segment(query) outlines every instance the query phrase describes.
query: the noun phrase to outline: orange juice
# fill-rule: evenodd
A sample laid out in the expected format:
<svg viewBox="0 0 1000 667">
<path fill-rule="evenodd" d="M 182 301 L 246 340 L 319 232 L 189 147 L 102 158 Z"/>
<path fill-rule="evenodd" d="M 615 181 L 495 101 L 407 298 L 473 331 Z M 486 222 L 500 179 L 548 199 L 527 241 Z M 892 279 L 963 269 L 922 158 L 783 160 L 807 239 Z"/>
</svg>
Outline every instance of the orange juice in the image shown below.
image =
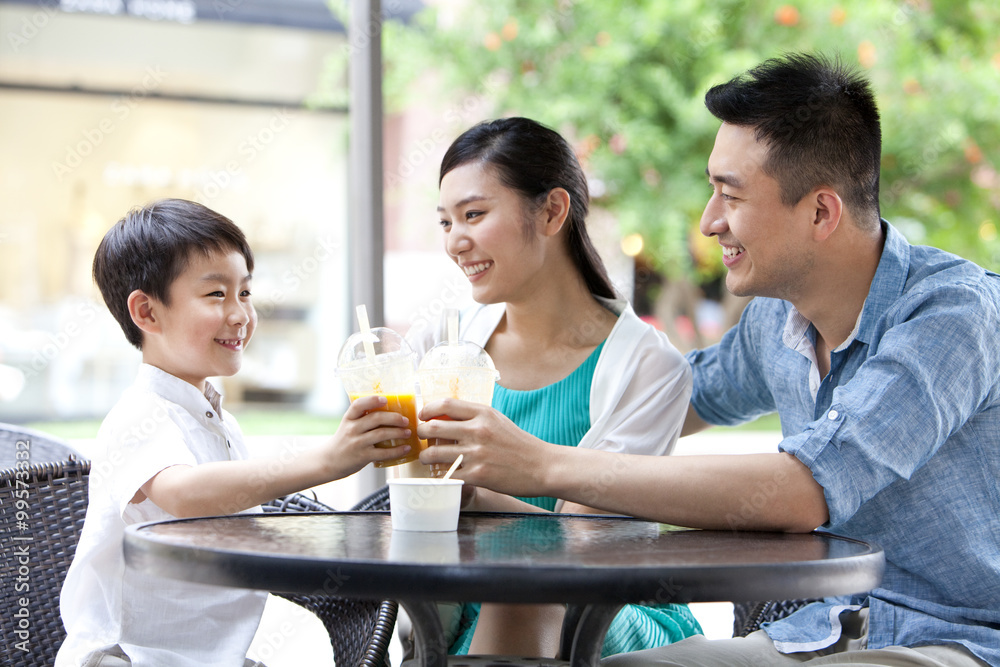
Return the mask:
<svg viewBox="0 0 1000 667">
<path fill-rule="evenodd" d="M 374 463 L 375 467 L 379 468 L 392 466 L 417 460 L 420 452 L 425 446 L 424 442 L 417 438 L 417 423 L 415 398 L 413 394 L 384 394 L 389 403 L 383 408 L 377 410 L 388 411 L 398 413 L 406 417 L 409 423 L 408 428 L 412 431 L 409 439 L 398 439 L 385 441 L 377 444 L 376 447 L 387 448 L 404 445 L 409 445 L 411 449 L 409 453 L 402 457 L 381 462 Z M 352 402 L 357 399 L 369 394 L 348 394 Z"/>
</svg>

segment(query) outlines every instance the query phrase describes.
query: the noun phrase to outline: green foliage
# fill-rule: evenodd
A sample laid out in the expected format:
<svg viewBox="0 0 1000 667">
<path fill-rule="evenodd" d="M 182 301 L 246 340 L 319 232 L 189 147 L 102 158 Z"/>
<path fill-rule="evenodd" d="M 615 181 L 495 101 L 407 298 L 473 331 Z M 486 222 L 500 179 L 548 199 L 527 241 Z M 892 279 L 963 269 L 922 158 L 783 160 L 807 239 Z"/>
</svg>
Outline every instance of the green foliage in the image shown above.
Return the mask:
<svg viewBox="0 0 1000 667">
<path fill-rule="evenodd" d="M 719 254 L 698 241 L 697 225 L 710 190 L 703 173 L 719 123 L 703 107 L 704 92 L 765 59 L 792 51 L 820 51 L 860 65 L 873 80 L 883 117 L 882 213 L 915 242 L 926 242 L 964 255 L 994 269 L 1000 268 L 1000 242 L 997 237 L 1000 179 L 995 170 L 1000 136 L 995 109 L 1000 108 L 1000 43 L 994 27 L 1000 24 L 1000 4 L 988 0 L 947 2 L 868 0 L 790 3 L 740 0 L 494 0 L 450 4 L 424 11 L 409 25 L 385 24 L 386 94 L 390 107 L 425 105 L 475 96 L 488 99 L 492 115 L 522 114 L 544 122 L 570 137 L 595 184 L 595 203 L 616 214 L 622 234 L 641 232 L 649 261 L 664 273 L 710 278 L 722 272 Z"/>
</svg>

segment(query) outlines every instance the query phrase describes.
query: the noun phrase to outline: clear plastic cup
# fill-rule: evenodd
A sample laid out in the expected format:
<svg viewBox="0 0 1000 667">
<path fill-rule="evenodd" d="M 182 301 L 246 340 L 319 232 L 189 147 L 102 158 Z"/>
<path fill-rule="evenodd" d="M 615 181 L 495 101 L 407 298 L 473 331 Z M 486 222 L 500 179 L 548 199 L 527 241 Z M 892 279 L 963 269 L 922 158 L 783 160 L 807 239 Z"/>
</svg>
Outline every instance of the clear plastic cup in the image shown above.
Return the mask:
<svg viewBox="0 0 1000 667">
<path fill-rule="evenodd" d="M 424 405 L 440 399 L 451 398 L 487 405 L 491 404 L 496 381 L 499 375 L 489 354 L 477 344 L 467 341 L 446 342 L 435 345 L 426 353 L 419 366 L 418 375 L 422 400 Z M 443 474 L 448 466 L 434 465 L 431 470 L 436 474 Z M 428 439 L 428 447 L 437 444 L 437 439 Z"/>
<path fill-rule="evenodd" d="M 403 445 L 410 445 L 410 452 L 403 457 L 375 463 L 375 467 L 386 467 L 417 460 L 423 447 L 417 435 L 416 403 L 415 398 L 416 379 L 415 372 L 415 355 L 404 339 L 391 329 L 381 327 L 350 335 L 339 353 L 337 374 L 352 402 L 362 397 L 376 394 L 385 396 L 388 400 L 387 406 L 381 409 L 401 414 L 409 420 L 410 438 L 385 441 L 375 446 L 385 448 Z"/>
<path fill-rule="evenodd" d="M 456 530 L 460 511 L 462 480 L 454 479 L 401 478 L 388 480 L 390 503 L 391 522 L 394 531 L 448 532 Z"/>
</svg>

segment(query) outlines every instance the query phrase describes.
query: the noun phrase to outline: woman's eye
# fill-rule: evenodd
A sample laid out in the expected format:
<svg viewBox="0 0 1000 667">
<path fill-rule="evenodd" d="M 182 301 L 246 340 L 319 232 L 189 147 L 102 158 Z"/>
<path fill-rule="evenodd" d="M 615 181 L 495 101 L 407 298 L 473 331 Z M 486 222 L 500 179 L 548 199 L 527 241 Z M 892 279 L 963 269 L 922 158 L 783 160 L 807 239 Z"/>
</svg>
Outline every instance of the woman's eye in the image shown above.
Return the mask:
<svg viewBox="0 0 1000 667">
<path fill-rule="evenodd" d="M 443 219 L 439 221 L 439 223 L 441 227 L 446 229 L 451 226 L 451 222 L 450 221 L 444 220 Z"/>
<path fill-rule="evenodd" d="M 470 219 L 468 220 L 474 219 L 484 214 L 482 213 L 484 212 L 476 211 L 468 211 L 465 215 L 466 219 Z"/>
</svg>

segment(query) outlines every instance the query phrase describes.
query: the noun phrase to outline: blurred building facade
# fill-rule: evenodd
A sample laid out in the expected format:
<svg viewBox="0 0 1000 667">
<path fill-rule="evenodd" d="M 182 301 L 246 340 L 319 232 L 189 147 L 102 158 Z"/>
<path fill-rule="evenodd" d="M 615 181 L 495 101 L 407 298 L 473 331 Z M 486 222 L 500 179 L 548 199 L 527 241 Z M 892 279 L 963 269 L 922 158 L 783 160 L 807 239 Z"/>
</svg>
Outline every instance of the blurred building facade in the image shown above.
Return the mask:
<svg viewBox="0 0 1000 667">
<path fill-rule="evenodd" d="M 332 53 L 347 53 L 346 33 L 322 0 L 42 0 L 35 2 L 0 2 L 0 148 L 0 312 L 0 421 L 102 416 L 129 384 L 141 359 L 108 313 L 89 275 L 94 251 L 107 229 L 130 208 L 165 196 L 196 200 L 232 218 L 247 234 L 257 258 L 253 289 L 261 321 L 240 374 L 221 383 L 231 400 L 293 403 L 324 411 L 338 411 L 345 402 L 332 373 L 337 349 L 351 327 L 346 311 L 347 157 L 347 107 L 317 108 L 309 103 Z M 416 4 L 395 2 L 386 10 L 405 15 Z"/>
</svg>

